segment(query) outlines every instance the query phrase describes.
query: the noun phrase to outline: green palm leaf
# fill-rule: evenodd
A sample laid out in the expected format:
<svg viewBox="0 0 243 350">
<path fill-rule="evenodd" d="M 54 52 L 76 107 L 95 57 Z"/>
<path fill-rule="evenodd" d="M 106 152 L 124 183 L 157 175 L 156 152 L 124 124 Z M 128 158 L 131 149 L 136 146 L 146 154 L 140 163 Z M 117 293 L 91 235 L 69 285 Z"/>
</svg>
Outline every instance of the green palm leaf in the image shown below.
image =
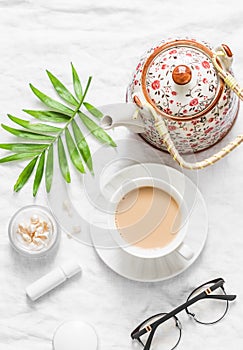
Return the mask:
<svg viewBox="0 0 243 350">
<path fill-rule="evenodd" d="M 62 175 L 63 175 L 63 177 L 67 183 L 70 183 L 71 181 L 69 169 L 68 163 L 64 147 L 61 137 L 59 135 L 58 140 L 58 155 L 59 163 Z"/>
<path fill-rule="evenodd" d="M 38 154 L 35 153 L 16 153 L 18 154 L 13 154 L 0 159 L 0 163 L 4 163 L 18 160 L 23 160 L 21 161 L 26 160 L 32 158 Z"/>
<path fill-rule="evenodd" d="M 82 173 L 86 173 L 85 172 L 81 159 L 79 152 L 71 135 L 67 127 L 65 130 L 65 133 L 66 141 L 70 157 L 73 164 L 76 168 L 76 169 Z"/>
<path fill-rule="evenodd" d="M 53 144 L 51 144 L 48 150 L 47 158 L 46 162 L 45 175 L 45 179 L 46 189 L 47 193 L 49 193 L 51 189 L 53 174 L 53 166 L 54 168 L 53 159 Z"/>
<path fill-rule="evenodd" d="M 60 80 L 55 77 L 49 70 L 46 71 L 51 82 L 58 95 L 65 101 L 71 104 L 72 105 L 77 106 L 79 103 L 71 93 L 60 81 Z"/>
<path fill-rule="evenodd" d="M 39 158 L 39 162 L 38 163 L 37 168 L 33 185 L 33 196 L 35 197 L 39 188 L 43 175 L 44 170 L 45 156 L 45 151 L 43 151 Z"/>
<path fill-rule="evenodd" d="M 82 112 L 78 112 L 79 115 L 82 121 L 87 128 L 96 138 L 96 139 L 102 143 L 106 143 L 113 147 L 116 147 L 116 144 L 110 136 L 98 125 L 91 119 L 83 113 Z"/>
<path fill-rule="evenodd" d="M 72 128 L 75 140 L 78 148 L 81 154 L 83 159 L 91 173 L 93 173 L 93 169 L 91 153 L 88 145 L 85 138 L 82 133 L 75 120 L 72 120 Z"/>
<path fill-rule="evenodd" d="M 40 140 L 45 141 L 43 140 L 50 141 L 55 141 L 55 137 L 48 135 L 47 135 L 36 133 L 31 132 L 18 129 L 12 128 L 6 125 L 2 124 L 1 123 L 2 128 L 9 132 L 10 133 L 21 138 L 25 138 L 33 140 Z"/>
<path fill-rule="evenodd" d="M 23 128 L 28 129 L 35 132 L 47 132 L 58 133 L 62 131 L 62 129 L 60 128 L 45 124 L 40 123 L 32 124 L 28 121 L 18 118 L 9 114 L 8 115 L 9 119 L 13 121 L 15 123 L 19 125 L 25 127 Z"/>
<path fill-rule="evenodd" d="M 57 141 L 58 162 L 62 175 L 66 182 L 71 182 L 69 167 L 65 149 L 67 148 L 70 158 L 75 168 L 81 173 L 85 173 L 84 163 L 93 175 L 92 157 L 89 146 L 80 127 L 74 120 L 77 114 L 86 128 L 92 133 L 97 140 L 115 147 L 116 145 L 112 139 L 101 127 L 85 114 L 80 111 L 83 103 L 86 110 L 96 118 L 99 119 L 103 116 L 102 112 L 88 102 L 84 102 L 91 82 L 92 77 L 89 77 L 83 93 L 83 91 L 80 79 L 74 66 L 71 62 L 73 86 L 75 94 L 71 93 L 60 80 L 49 71 L 47 73 L 51 83 L 59 97 L 69 105 L 73 105 L 73 109 L 66 105 L 46 95 L 31 84 L 30 85 L 31 90 L 40 101 L 49 108 L 46 110 L 40 110 L 24 109 L 23 111 L 30 116 L 40 121 L 35 123 L 25 119 L 18 118 L 8 113 L 8 118 L 13 122 L 23 127 L 19 129 L 2 124 L 2 128 L 13 135 L 31 141 L 29 142 L 4 143 L 0 144 L 0 149 L 11 151 L 12 153 L 0 159 L 0 163 L 4 163 L 14 161 L 21 161 L 32 158 L 19 176 L 14 186 L 14 191 L 19 191 L 29 179 L 37 163 L 33 186 L 33 195 L 36 196 L 45 171 L 45 187 L 47 192 L 50 192 L 53 180 L 54 168 L 54 145 Z M 62 136 L 65 132 L 65 139 L 66 147 L 62 140 Z M 53 123 L 62 123 L 61 127 L 54 126 Z M 72 134 L 70 127 L 72 127 Z"/>
<path fill-rule="evenodd" d="M 21 173 L 18 178 L 14 186 L 14 191 L 17 192 L 22 189 L 22 188 L 26 183 L 30 177 L 33 171 L 37 161 L 38 157 L 35 157 L 35 158 L 31 160 Z"/>
<path fill-rule="evenodd" d="M 77 72 L 72 63 L 71 64 L 72 70 L 73 84 L 75 93 L 78 99 L 81 100 L 83 95 L 82 86 L 78 75 Z"/>
<path fill-rule="evenodd" d="M 101 119 L 103 117 L 103 113 L 95 107 L 89 103 L 85 102 L 83 104 L 88 111 L 95 117 L 98 119 Z"/>
<path fill-rule="evenodd" d="M 28 114 L 39 120 L 44 121 L 58 123 L 65 123 L 69 121 L 70 120 L 70 116 L 65 114 L 53 111 L 46 111 L 30 110 L 24 109 L 23 111 Z"/>
<path fill-rule="evenodd" d="M 6 144 L 0 144 L 0 147 L 1 149 L 10 150 L 17 153 L 27 153 L 31 152 L 36 153 L 41 153 L 43 149 L 47 148 L 47 144 L 43 144 L 25 143 L 8 143 Z"/>
<path fill-rule="evenodd" d="M 31 84 L 30 83 L 30 87 L 34 94 L 46 105 L 51 108 L 52 108 L 57 111 L 65 114 L 71 116 L 73 115 L 73 110 L 59 102 L 53 99 L 46 95 L 36 88 Z"/>
</svg>

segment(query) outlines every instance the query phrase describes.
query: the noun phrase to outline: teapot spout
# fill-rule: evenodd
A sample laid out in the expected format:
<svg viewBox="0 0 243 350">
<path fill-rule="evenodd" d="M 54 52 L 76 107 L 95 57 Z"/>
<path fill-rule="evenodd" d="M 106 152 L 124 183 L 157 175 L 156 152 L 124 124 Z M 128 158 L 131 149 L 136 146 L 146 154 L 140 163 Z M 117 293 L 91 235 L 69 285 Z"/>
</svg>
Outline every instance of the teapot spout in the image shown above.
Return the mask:
<svg viewBox="0 0 243 350">
<path fill-rule="evenodd" d="M 136 105 L 132 103 L 121 103 L 119 104 L 112 104 L 103 106 L 98 108 L 104 114 L 100 121 L 100 125 L 103 129 L 108 130 L 120 126 L 124 126 L 136 133 L 143 133 L 145 128 L 143 120 L 137 111 Z"/>
</svg>

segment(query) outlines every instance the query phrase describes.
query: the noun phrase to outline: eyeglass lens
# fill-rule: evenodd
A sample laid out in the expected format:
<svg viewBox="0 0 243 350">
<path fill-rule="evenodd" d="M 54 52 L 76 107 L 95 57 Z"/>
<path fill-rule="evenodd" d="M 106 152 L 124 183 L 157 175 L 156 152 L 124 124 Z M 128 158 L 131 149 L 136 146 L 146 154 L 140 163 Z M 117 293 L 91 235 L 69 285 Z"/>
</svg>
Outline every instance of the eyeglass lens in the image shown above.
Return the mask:
<svg viewBox="0 0 243 350">
<path fill-rule="evenodd" d="M 175 348 L 178 344 L 180 340 L 181 334 L 180 335 L 180 330 L 177 325 L 177 321 L 175 317 L 173 317 L 158 326 L 154 334 L 152 342 L 151 347 L 150 349 L 155 350 L 171 350 Z M 151 326 L 149 325 L 165 315 L 167 314 L 159 314 L 157 315 L 152 317 L 144 323 L 141 325 L 140 329 L 142 329 Z M 146 343 L 150 334 L 150 332 L 146 332 L 143 336 L 139 337 L 143 344 L 147 344 Z"/>
<path fill-rule="evenodd" d="M 198 322 L 204 324 L 212 324 L 217 322 L 222 319 L 225 315 L 228 309 L 228 301 L 224 300 L 205 298 L 198 301 L 187 308 L 187 310 L 194 318 Z M 188 300 L 192 299 L 202 292 L 211 287 L 214 283 L 210 283 L 204 285 L 196 290 L 189 296 Z M 209 294 L 211 295 L 225 295 L 224 291 L 221 287 Z"/>
</svg>

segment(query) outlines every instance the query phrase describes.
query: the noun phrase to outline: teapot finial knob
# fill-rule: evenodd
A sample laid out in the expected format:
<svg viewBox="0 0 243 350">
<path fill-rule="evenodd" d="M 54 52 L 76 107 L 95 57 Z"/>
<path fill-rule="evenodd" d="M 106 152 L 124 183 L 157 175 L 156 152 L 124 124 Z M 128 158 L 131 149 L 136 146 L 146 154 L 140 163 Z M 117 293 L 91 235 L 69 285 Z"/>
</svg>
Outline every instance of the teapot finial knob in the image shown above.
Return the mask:
<svg viewBox="0 0 243 350">
<path fill-rule="evenodd" d="M 172 73 L 172 77 L 175 83 L 179 85 L 184 85 L 190 82 L 192 75 L 191 69 L 188 66 L 184 65 L 179 65 L 175 67 Z"/>
</svg>

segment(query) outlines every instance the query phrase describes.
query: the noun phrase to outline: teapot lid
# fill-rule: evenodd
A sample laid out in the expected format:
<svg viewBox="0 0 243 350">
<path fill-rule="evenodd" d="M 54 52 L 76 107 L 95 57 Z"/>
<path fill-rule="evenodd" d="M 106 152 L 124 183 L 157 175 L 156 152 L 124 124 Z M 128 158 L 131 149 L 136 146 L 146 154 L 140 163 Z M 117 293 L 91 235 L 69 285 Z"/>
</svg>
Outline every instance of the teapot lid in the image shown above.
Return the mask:
<svg viewBox="0 0 243 350">
<path fill-rule="evenodd" d="M 142 86 L 143 92 L 147 101 L 152 104 L 157 111 L 165 115 L 174 119 L 190 119 L 203 115 L 215 106 L 223 91 L 224 84 L 213 64 L 211 59 L 213 52 L 206 46 L 194 40 L 176 40 L 163 44 L 156 48 L 147 60 L 144 66 L 142 74 Z"/>
</svg>

